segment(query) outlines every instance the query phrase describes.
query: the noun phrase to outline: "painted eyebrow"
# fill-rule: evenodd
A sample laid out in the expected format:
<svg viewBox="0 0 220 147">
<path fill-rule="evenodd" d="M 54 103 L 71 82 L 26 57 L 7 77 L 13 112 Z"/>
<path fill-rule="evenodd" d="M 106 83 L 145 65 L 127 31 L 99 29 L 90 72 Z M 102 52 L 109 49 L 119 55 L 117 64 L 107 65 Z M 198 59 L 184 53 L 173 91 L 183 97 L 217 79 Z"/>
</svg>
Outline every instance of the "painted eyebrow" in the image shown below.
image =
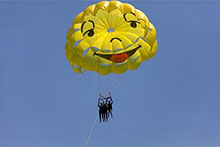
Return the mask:
<svg viewBox="0 0 220 147">
<path fill-rule="evenodd" d="M 81 26 L 81 34 L 83 31 L 83 27 L 86 22 L 87 21 L 84 21 Z"/>
<path fill-rule="evenodd" d="M 119 40 L 121 43 L 122 40 L 120 38 L 116 37 L 113 38 L 109 41 L 111 42 L 115 39 Z"/>
<path fill-rule="evenodd" d="M 93 24 L 93 29 L 95 26 L 95 25 L 93 21 L 91 20 L 87 20 Z"/>
<path fill-rule="evenodd" d="M 84 21 L 81 26 L 81 33 L 83 33 L 83 26 L 85 25 L 86 21 Z M 93 21 L 92 20 L 88 20 L 89 23 L 90 21 L 93 25 L 93 30 L 95 26 L 95 25 Z"/>
<path fill-rule="evenodd" d="M 127 20 L 125 16 L 127 16 L 125 15 L 129 13 L 132 14 L 136 17 L 135 13 L 131 12 L 129 12 L 127 13 L 126 12 L 123 16 L 125 20 L 126 22 Z"/>
</svg>

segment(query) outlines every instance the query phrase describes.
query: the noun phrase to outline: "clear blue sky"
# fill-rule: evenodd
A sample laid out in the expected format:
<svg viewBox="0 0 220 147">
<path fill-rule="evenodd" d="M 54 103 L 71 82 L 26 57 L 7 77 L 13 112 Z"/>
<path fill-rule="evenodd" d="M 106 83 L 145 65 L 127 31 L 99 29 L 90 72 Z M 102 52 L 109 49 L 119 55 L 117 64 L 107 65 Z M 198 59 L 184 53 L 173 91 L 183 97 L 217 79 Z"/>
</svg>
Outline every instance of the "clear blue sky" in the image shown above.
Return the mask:
<svg viewBox="0 0 220 147">
<path fill-rule="evenodd" d="M 203 146 L 220 145 L 220 22 L 220 1 L 189 1 L 185 2 L 175 1 L 130 1 L 131 4 L 145 13 L 156 27 L 158 34 L 158 53 L 152 60 L 145 62 L 135 71 L 129 72 L 117 89 L 113 90 L 114 106 L 114 118 L 107 123 L 97 123 L 89 144 L 93 146 L 142 146 Z M 89 5 L 96 1 L 35 1 L 31 2 L 23 1 L 0 1 L 0 146 L 10 145 L 21 146 L 84 146 L 97 111 L 97 104 L 98 92 L 80 75 L 73 72 L 65 56 L 65 38 L 75 16 Z M 96 83 L 95 75 L 88 75 Z"/>
</svg>

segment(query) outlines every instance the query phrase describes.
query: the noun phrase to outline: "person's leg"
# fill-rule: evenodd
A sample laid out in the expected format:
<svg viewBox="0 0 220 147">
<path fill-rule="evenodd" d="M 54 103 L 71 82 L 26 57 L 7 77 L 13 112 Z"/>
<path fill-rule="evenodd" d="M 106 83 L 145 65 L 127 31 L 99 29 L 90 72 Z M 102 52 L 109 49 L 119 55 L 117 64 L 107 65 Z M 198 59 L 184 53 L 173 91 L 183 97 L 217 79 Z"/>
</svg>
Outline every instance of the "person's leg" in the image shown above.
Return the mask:
<svg viewBox="0 0 220 147">
<path fill-rule="evenodd" d="M 102 116 L 103 121 L 105 121 L 105 115 L 103 111 Z"/>
<path fill-rule="evenodd" d="M 107 110 L 105 113 L 106 121 L 108 121 L 108 117 Z"/>
<path fill-rule="evenodd" d="M 99 119 L 101 123 L 101 112 L 99 110 Z"/>
<path fill-rule="evenodd" d="M 111 117 L 113 117 L 111 108 L 109 111 L 109 112 L 111 115 Z"/>
<path fill-rule="evenodd" d="M 107 118 L 109 118 L 109 110 L 107 110 Z"/>
</svg>

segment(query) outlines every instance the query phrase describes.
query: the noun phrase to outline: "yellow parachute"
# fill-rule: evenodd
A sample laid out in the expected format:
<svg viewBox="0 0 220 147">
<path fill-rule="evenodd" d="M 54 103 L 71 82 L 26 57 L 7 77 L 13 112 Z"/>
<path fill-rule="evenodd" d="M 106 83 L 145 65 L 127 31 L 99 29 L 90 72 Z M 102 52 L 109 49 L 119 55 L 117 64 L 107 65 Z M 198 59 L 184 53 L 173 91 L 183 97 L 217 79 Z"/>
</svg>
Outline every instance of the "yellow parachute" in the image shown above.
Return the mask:
<svg viewBox="0 0 220 147">
<path fill-rule="evenodd" d="M 68 60 L 72 66 L 74 71 L 78 73 L 87 70 L 91 71 L 95 71 L 102 75 L 106 75 L 111 73 L 115 73 L 119 74 L 123 73 L 127 70 L 132 70 L 137 69 L 142 62 L 153 57 L 157 51 L 156 29 L 149 21 L 145 14 L 141 11 L 135 8 L 131 5 L 126 3 L 122 3 L 118 1 L 102 1 L 87 7 L 84 11 L 77 15 L 71 27 L 68 32 L 67 37 L 66 47 L 65 48 L 66 52 L 66 56 Z"/>
</svg>

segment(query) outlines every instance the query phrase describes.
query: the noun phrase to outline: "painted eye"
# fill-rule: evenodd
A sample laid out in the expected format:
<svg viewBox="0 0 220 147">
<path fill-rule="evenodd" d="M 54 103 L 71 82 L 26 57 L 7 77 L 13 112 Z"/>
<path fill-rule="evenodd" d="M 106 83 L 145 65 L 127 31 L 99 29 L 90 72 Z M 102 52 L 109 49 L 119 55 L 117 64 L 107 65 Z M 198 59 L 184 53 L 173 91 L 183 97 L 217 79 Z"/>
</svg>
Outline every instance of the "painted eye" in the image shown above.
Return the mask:
<svg viewBox="0 0 220 147">
<path fill-rule="evenodd" d="M 135 21 L 131 21 L 130 24 L 131 27 L 136 28 L 137 26 L 137 22 Z"/>
<path fill-rule="evenodd" d="M 88 36 L 91 37 L 94 35 L 94 30 L 92 29 L 90 30 L 88 30 Z"/>
<path fill-rule="evenodd" d="M 94 29 L 89 29 L 91 30 L 87 30 L 84 34 L 83 32 L 83 36 L 87 34 L 90 38 L 91 37 L 94 35 Z"/>
</svg>

